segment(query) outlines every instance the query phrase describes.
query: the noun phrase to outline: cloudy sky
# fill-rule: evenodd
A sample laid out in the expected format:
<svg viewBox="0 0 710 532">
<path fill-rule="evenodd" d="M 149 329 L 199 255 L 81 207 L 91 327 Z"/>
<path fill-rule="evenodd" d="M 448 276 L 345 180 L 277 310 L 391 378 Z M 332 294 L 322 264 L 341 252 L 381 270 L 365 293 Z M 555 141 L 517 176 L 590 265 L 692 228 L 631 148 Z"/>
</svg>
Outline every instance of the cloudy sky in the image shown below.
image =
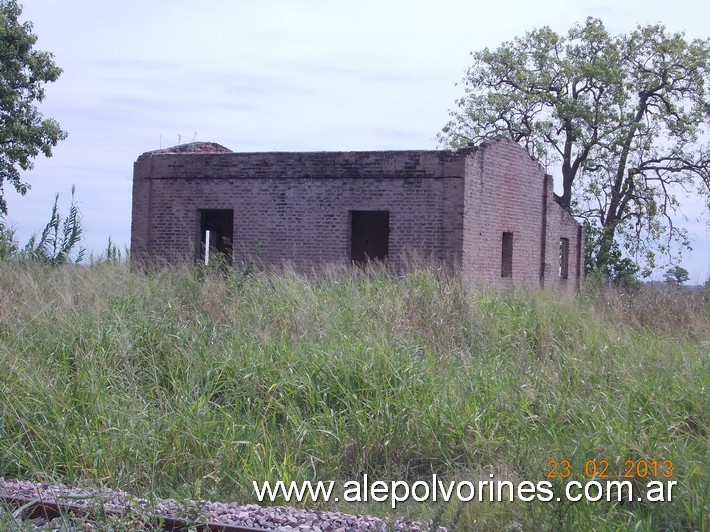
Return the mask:
<svg viewBox="0 0 710 532">
<path fill-rule="evenodd" d="M 448 120 L 448 111 L 463 90 L 455 85 L 471 62 L 470 52 L 502 43 L 544 24 L 561 33 L 588 16 L 600 17 L 612 34 L 629 32 L 638 24 L 661 23 L 692 38 L 709 36 L 710 4 L 705 0 L 679 0 L 673 3 L 654 0 L 508 0 L 504 2 L 441 0 L 123 0 L 117 3 L 92 0 L 24 0 L 23 20 L 31 20 L 39 40 L 36 48 L 52 52 L 64 73 L 57 82 L 48 86 L 43 112 L 59 121 L 70 136 L 56 148 L 52 159 L 39 159 L 26 178 L 33 187 L 25 198 L 7 190 L 9 217 L 23 242 L 45 225 L 56 192 L 65 211 L 73 183 L 83 216 L 87 248 L 99 255 L 110 238 L 121 247 L 129 245 L 132 164 L 141 153 L 194 140 L 217 142 L 235 151 L 436 149 L 436 134 Z M 698 202 L 685 208 L 690 218 L 686 225 L 695 237 L 694 251 L 681 262 L 698 284 L 710 275 L 710 242 L 705 213 Z"/>
</svg>

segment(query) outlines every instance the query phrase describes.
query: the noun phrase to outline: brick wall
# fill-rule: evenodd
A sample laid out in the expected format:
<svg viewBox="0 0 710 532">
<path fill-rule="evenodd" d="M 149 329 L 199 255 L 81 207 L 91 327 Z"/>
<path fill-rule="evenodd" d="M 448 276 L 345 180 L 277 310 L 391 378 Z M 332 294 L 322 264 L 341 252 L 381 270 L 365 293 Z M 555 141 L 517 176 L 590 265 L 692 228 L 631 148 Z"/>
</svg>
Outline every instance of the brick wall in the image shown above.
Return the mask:
<svg viewBox="0 0 710 532">
<path fill-rule="evenodd" d="M 539 286 L 544 172 L 543 168 L 515 143 L 503 139 L 480 145 L 467 160 L 465 185 L 464 216 L 463 273 L 475 280 L 505 286 L 520 285 Z M 501 277 L 503 232 L 513 233 L 512 276 Z"/>
<path fill-rule="evenodd" d="M 132 259 L 137 262 L 171 263 L 197 260 L 200 252 L 200 209 L 233 209 L 233 262 L 239 266 L 260 246 L 260 264 L 267 265 L 289 261 L 301 270 L 350 259 L 351 231 L 351 211 L 389 210 L 389 261 L 393 268 L 400 268 L 404 256 L 412 254 L 422 259 L 439 261 L 461 271 L 470 279 L 498 285 L 552 286 L 573 292 L 578 286 L 578 257 L 583 238 L 579 238 L 577 222 L 554 202 L 552 179 L 520 146 L 508 140 L 498 140 L 456 151 L 313 152 L 309 153 L 232 153 L 218 145 L 206 144 L 143 154 L 134 165 L 132 240 Z M 503 233 L 512 233 L 512 275 L 501 276 Z M 560 237 L 569 239 L 568 279 L 562 279 L 559 274 Z"/>
<path fill-rule="evenodd" d="M 550 191 L 547 197 L 548 206 L 547 241 L 545 267 L 545 286 L 551 286 L 570 293 L 575 293 L 579 288 L 580 283 L 584 275 L 584 234 L 580 225 L 572 216 L 561 208 L 554 200 L 552 186 L 550 186 Z M 568 275 L 566 279 L 560 276 L 560 238 L 565 238 L 569 241 L 568 258 Z"/>
<path fill-rule="evenodd" d="M 577 222 L 554 202 L 552 177 L 546 175 L 543 167 L 514 142 L 501 138 L 470 149 L 466 164 L 464 199 L 464 236 L 462 254 L 462 272 L 473 280 L 500 286 L 550 286 L 573 290 L 576 286 L 577 244 Z M 569 278 L 564 280 L 559 278 L 559 242 L 562 237 L 570 239 Z M 512 233 L 512 276 L 502 277 L 503 233 Z"/>
<path fill-rule="evenodd" d="M 266 265 L 289 261 L 301 269 L 350 259 L 350 210 L 390 210 L 389 258 L 394 268 L 398 267 L 404 254 L 413 253 L 422 258 L 459 265 L 462 233 L 463 158 L 450 152 L 405 152 L 348 152 L 229 154 L 199 154 L 151 153 L 141 156 L 134 167 L 134 214 L 132 243 L 134 258 L 139 261 L 170 262 L 196 259 L 199 242 L 199 209 L 234 209 L 234 231 L 233 252 L 235 264 L 246 261 L 260 245 L 260 262 Z"/>
</svg>

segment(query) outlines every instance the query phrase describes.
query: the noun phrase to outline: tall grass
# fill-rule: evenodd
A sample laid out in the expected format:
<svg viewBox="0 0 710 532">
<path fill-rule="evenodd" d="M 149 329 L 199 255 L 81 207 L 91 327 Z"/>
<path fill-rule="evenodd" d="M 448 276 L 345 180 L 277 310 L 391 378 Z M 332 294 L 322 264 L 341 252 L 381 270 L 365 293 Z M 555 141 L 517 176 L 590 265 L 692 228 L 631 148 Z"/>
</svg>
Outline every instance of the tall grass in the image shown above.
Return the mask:
<svg viewBox="0 0 710 532">
<path fill-rule="evenodd" d="M 472 287 L 459 278 L 416 266 L 404 276 L 394 276 L 383 269 L 357 270 L 336 267 L 318 276 L 302 276 L 288 269 L 248 277 L 179 267 L 143 275 L 114 262 L 87 267 L 46 268 L 34 265 L 0 265 L 0 476 L 56 480 L 71 484 L 106 485 L 141 494 L 255 502 L 252 480 L 355 480 L 365 473 L 379 480 L 439 478 L 461 480 L 545 480 L 550 460 L 568 459 L 578 474 L 588 459 L 609 460 L 616 475 L 626 459 L 673 460 L 676 486 L 672 503 L 515 502 L 432 505 L 408 503 L 397 511 L 416 518 L 434 515 L 462 530 L 521 526 L 526 529 L 589 528 L 707 528 L 708 524 L 709 450 L 710 300 L 707 291 L 647 289 L 633 295 L 606 289 L 590 290 L 575 298 L 548 291 L 495 291 Z M 385 504 L 314 503 L 316 507 L 387 515 Z"/>
</svg>

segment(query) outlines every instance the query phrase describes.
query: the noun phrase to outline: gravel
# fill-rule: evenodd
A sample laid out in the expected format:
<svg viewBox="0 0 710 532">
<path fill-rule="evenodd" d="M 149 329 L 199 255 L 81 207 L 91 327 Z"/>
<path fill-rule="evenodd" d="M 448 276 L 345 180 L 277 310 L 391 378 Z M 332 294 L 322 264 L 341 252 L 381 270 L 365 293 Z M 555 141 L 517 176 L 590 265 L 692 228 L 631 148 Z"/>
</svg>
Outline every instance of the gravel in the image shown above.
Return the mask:
<svg viewBox="0 0 710 532">
<path fill-rule="evenodd" d="M 254 527 L 268 530 L 330 532 L 369 531 L 418 531 L 431 530 L 431 523 L 409 522 L 402 520 L 391 522 L 369 515 L 353 515 L 337 512 L 316 511 L 287 507 L 264 507 L 257 505 L 240 505 L 236 503 L 222 503 L 186 500 L 182 502 L 171 499 L 150 500 L 133 496 L 120 490 L 78 489 L 64 486 L 0 478 L 0 497 L 21 497 L 59 503 L 68 503 L 88 510 L 98 503 L 108 512 L 146 516 L 156 516 Z M 445 528 L 439 527 L 437 532 L 446 532 Z"/>
</svg>

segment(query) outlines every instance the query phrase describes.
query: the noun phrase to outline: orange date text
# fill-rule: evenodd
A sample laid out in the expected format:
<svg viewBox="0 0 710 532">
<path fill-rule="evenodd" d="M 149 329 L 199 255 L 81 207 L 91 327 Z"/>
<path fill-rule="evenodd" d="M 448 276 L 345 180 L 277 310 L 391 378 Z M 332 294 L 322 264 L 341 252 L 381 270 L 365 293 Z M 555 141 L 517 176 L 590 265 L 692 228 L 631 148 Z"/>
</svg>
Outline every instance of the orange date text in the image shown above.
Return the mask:
<svg viewBox="0 0 710 532">
<path fill-rule="evenodd" d="M 605 459 L 589 459 L 582 466 L 574 467 L 570 461 L 566 459 L 556 460 L 552 459 L 547 461 L 547 478 L 554 479 L 567 479 L 574 474 L 588 478 L 624 478 L 629 479 L 662 478 L 668 479 L 673 477 L 673 460 L 663 460 L 629 459 L 624 461 L 620 472 L 614 475 L 610 468 L 610 462 Z"/>
</svg>

